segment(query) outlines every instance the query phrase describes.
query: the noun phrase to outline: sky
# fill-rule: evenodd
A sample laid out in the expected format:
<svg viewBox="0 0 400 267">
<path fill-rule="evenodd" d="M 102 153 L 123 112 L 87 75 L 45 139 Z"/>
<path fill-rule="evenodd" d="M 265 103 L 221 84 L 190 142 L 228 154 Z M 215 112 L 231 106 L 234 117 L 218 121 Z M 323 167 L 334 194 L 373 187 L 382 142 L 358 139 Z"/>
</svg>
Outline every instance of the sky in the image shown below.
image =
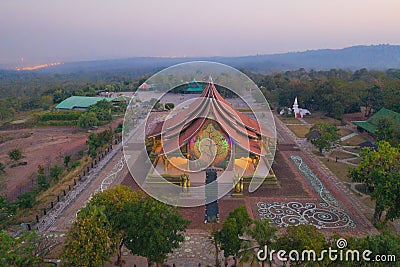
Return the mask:
<svg viewBox="0 0 400 267">
<path fill-rule="evenodd" d="M 355 45 L 390 44 L 400 44 L 400 0 L 194 0 L 112 0 L 0 0 L 0 64 L 9 64 L 19 66 L 44 63 L 119 58 L 142 56 L 189 57 L 194 56 L 236 56 L 290 52 L 329 48 L 342 48 Z"/>
</svg>

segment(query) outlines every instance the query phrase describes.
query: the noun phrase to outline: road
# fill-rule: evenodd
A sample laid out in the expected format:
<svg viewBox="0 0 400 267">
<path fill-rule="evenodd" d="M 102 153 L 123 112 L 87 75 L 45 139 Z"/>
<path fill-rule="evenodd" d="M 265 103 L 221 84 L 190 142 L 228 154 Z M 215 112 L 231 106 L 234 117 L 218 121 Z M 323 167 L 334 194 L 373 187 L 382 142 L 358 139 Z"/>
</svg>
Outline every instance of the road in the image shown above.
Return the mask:
<svg viewBox="0 0 400 267">
<path fill-rule="evenodd" d="M 108 177 L 108 180 L 113 180 L 111 184 L 119 184 L 127 173 L 127 169 L 125 166 L 121 168 L 121 164 L 117 164 L 123 159 L 123 154 L 121 149 L 122 145 L 120 144 L 114 146 L 114 148 L 98 165 L 98 166 L 90 171 L 88 176 L 71 191 L 67 195 L 64 199 L 55 205 L 54 209 L 50 210 L 47 216 L 43 217 L 37 227 L 38 232 L 42 232 L 46 233 L 53 232 L 66 232 L 76 217 L 77 212 L 87 203 L 93 193 L 100 191 L 104 180 Z"/>
</svg>

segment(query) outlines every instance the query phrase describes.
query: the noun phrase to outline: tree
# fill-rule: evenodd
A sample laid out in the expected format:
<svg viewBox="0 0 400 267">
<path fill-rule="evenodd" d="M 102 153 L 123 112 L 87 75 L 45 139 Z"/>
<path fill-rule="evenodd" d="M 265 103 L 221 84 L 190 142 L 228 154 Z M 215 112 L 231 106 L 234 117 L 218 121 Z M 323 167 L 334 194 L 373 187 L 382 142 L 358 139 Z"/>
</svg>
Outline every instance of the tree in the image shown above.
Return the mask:
<svg viewBox="0 0 400 267">
<path fill-rule="evenodd" d="M 9 222 L 13 221 L 13 215 L 15 215 L 16 208 L 16 204 L 12 202 L 7 201 L 4 197 L 0 195 L 0 229 L 7 226 Z"/>
<path fill-rule="evenodd" d="M 168 253 L 171 253 L 173 249 L 178 248 L 184 240 L 183 234 L 190 221 L 184 219 L 180 216 L 175 208 L 160 202 L 150 197 L 146 197 L 138 202 L 129 202 L 124 205 L 123 210 L 123 216 L 117 217 L 119 220 L 119 226 L 122 230 L 124 234 L 124 245 L 134 254 L 148 258 L 149 267 L 153 263 L 162 263 L 166 258 Z"/>
<path fill-rule="evenodd" d="M 88 152 L 91 157 L 95 157 L 97 154 L 97 149 L 102 146 L 106 144 L 111 142 L 113 138 L 113 134 L 111 129 L 108 129 L 97 134 L 93 133 L 90 134 L 87 141 L 88 148 Z"/>
<path fill-rule="evenodd" d="M 376 111 L 380 109 L 382 100 L 382 92 L 381 88 L 377 85 L 376 84 L 371 87 L 367 88 L 367 89 L 362 91 L 362 95 L 361 102 L 365 107 L 366 108 L 365 112 L 365 116 L 370 116 L 374 109 Z"/>
<path fill-rule="evenodd" d="M 47 177 L 44 171 L 44 168 L 40 165 L 38 165 L 37 178 L 37 182 L 39 186 L 40 189 L 43 190 L 47 189 L 49 187 L 49 183 L 47 179 Z"/>
<path fill-rule="evenodd" d="M 79 118 L 77 123 L 78 127 L 85 129 L 87 129 L 91 127 L 99 125 L 99 121 L 97 118 L 96 114 L 93 112 L 84 112 Z"/>
<path fill-rule="evenodd" d="M 369 250 L 373 253 L 368 258 L 374 259 L 376 255 L 400 255 L 400 234 L 392 234 L 386 230 L 381 233 L 382 234 L 370 236 L 366 236 L 359 238 L 349 237 L 345 239 L 348 241 L 348 249 L 356 250 L 361 251 Z M 387 261 L 385 262 L 375 262 L 375 266 L 393 266 L 398 266 L 391 262 Z M 360 266 L 366 266 L 371 265 L 371 261 L 365 261 L 360 255 Z"/>
<path fill-rule="evenodd" d="M 87 142 L 88 148 L 88 154 L 92 157 L 96 157 L 97 153 L 96 151 L 97 149 L 100 145 L 100 141 L 98 137 L 99 136 L 94 133 L 91 133 L 88 138 Z"/>
<path fill-rule="evenodd" d="M 231 217 L 227 217 L 227 218 L 224 223 L 220 232 L 220 236 L 221 248 L 224 252 L 225 262 L 225 266 L 227 266 L 227 260 L 229 256 L 233 256 L 235 262 L 234 266 L 236 266 L 237 262 L 236 258 L 241 248 L 242 242 L 239 236 L 239 227 L 237 222 L 235 218 Z"/>
<path fill-rule="evenodd" d="M 246 229 L 251 223 L 252 221 L 249 216 L 245 207 L 244 206 L 240 206 L 231 212 L 230 212 L 223 225 L 221 229 L 219 238 L 221 243 L 221 248 L 224 252 L 225 261 L 226 263 L 229 256 L 234 256 L 235 267 L 236 266 L 238 253 L 242 247 L 243 239 L 242 241 L 241 237 L 244 233 Z"/>
<path fill-rule="evenodd" d="M 113 133 L 111 127 L 110 128 L 101 132 L 97 134 L 98 136 L 99 142 L 99 146 L 101 146 L 103 145 L 111 142 L 113 138 Z"/>
<path fill-rule="evenodd" d="M 112 104 L 108 101 L 104 99 L 102 100 L 97 102 L 96 104 L 89 107 L 88 111 L 91 112 L 95 113 L 96 116 L 99 121 L 109 121 L 112 119 L 111 112 L 112 108 L 113 108 Z"/>
<path fill-rule="evenodd" d="M 378 143 L 378 149 L 366 148 L 360 153 L 361 161 L 356 168 L 350 168 L 349 175 L 355 182 L 360 182 L 364 183 L 369 187 L 373 189 L 371 196 L 376 200 L 375 202 L 374 223 L 380 222 L 383 211 L 386 211 L 385 224 L 389 220 L 393 220 L 400 217 L 400 147 L 393 147 L 387 142 L 383 141 Z"/>
<path fill-rule="evenodd" d="M 339 140 L 339 136 L 337 132 L 337 127 L 326 123 L 317 123 L 311 127 L 309 132 L 306 136 L 308 141 L 309 141 L 315 146 L 318 148 L 320 153 L 322 153 L 323 148 L 327 150 L 331 149 L 332 145 Z"/>
<path fill-rule="evenodd" d="M 126 186 L 119 185 L 112 188 L 104 191 L 100 193 L 95 194 L 87 205 L 89 207 L 91 206 L 104 207 L 106 211 L 105 213 L 108 219 L 107 223 L 108 233 L 109 237 L 112 242 L 111 246 L 117 253 L 117 260 L 115 264 L 122 267 L 122 249 L 124 242 L 124 236 L 121 230 L 117 220 L 115 218 L 123 216 L 124 212 L 124 207 L 125 203 L 132 202 L 137 202 L 141 200 L 145 195 L 140 191 L 133 192 L 131 188 Z"/>
<path fill-rule="evenodd" d="M 35 197 L 36 197 L 34 192 L 25 192 L 17 197 L 18 199 L 18 204 L 19 208 L 24 209 L 32 208 L 35 201 Z"/>
<path fill-rule="evenodd" d="M 73 224 L 67 236 L 61 258 L 69 265 L 80 266 L 103 266 L 115 252 L 109 245 L 113 241 L 109 239 L 108 229 L 103 226 L 107 224 L 107 218 L 104 212 L 104 207 L 91 206 L 82 210 L 78 215 L 78 219 Z"/>
<path fill-rule="evenodd" d="M 123 124 L 121 123 L 119 124 L 118 124 L 117 128 L 114 129 L 114 133 L 119 134 L 117 133 L 122 133 L 123 129 Z"/>
<path fill-rule="evenodd" d="M 286 251 L 297 250 L 300 254 L 298 260 L 291 261 L 291 266 L 303 266 L 302 257 L 301 253 L 305 250 L 309 251 L 312 250 L 316 253 L 315 254 L 311 253 L 307 257 L 311 257 L 309 261 L 316 261 L 313 257 L 317 258 L 321 253 L 321 251 L 327 248 L 327 243 L 325 239 L 324 235 L 316 230 L 315 226 L 311 225 L 300 225 L 296 226 L 290 226 L 286 228 L 286 233 L 283 235 L 277 238 L 276 246 Z"/>
<path fill-rule="evenodd" d="M 74 263 L 78 265 L 86 265 L 77 258 L 83 258 L 94 257 L 92 251 L 95 246 L 98 246 L 103 253 L 94 258 L 106 260 L 110 257 L 106 252 L 110 251 L 111 255 L 117 251 L 118 257 L 116 264 L 122 267 L 121 254 L 121 249 L 124 244 L 134 254 L 148 258 L 149 265 L 153 262 L 162 263 L 168 254 L 175 248 L 179 247 L 179 243 L 184 240 L 183 234 L 189 222 L 181 217 L 177 212 L 176 208 L 170 207 L 147 196 L 140 192 L 133 192 L 130 188 L 123 186 L 117 186 L 117 187 L 95 194 L 91 200 L 78 216 L 77 226 L 74 225 L 67 239 L 69 240 L 65 249 L 64 258 L 68 258 L 67 263 Z M 96 218 L 102 218 L 100 223 L 88 221 L 92 216 L 91 211 L 96 211 Z M 103 241 L 93 240 L 96 235 L 101 236 Z M 102 264 L 93 264 L 92 266 L 99 266 Z M 84 232 L 81 237 L 81 231 Z M 93 225 L 92 229 L 89 225 Z"/>
<path fill-rule="evenodd" d="M 259 221 L 254 221 L 254 227 L 248 230 L 247 232 L 257 243 L 259 248 L 263 249 L 266 245 L 268 249 L 273 248 L 272 245 L 275 240 L 276 236 L 277 227 L 275 226 L 271 226 L 270 221 L 268 220 L 263 220 Z M 264 262 L 263 260 L 262 265 L 264 267 Z M 268 250 L 264 253 L 268 254 Z M 271 266 L 271 261 L 270 264 Z"/>
<path fill-rule="evenodd" d="M 33 266 L 38 266 L 43 262 L 41 257 L 42 251 L 38 251 L 37 241 L 39 236 L 34 232 L 29 232 L 25 231 L 21 233 L 18 237 L 13 237 L 8 234 L 4 231 L 0 231 L 0 266 L 14 266 L 18 267 Z"/>
<path fill-rule="evenodd" d="M 220 233 L 218 230 L 216 221 L 208 224 L 208 228 L 209 234 L 210 234 L 208 238 L 212 243 L 214 247 L 215 251 L 215 265 L 216 267 L 220 267 L 219 257 L 221 241 L 220 243 Z"/>
<path fill-rule="evenodd" d="M 67 169 L 68 167 L 68 166 L 71 160 L 71 157 L 68 155 L 64 157 L 64 165 Z"/>
<path fill-rule="evenodd" d="M 236 219 L 237 224 L 239 228 L 239 234 L 242 235 L 250 224 L 252 223 L 252 221 L 248 214 L 247 210 L 245 206 L 241 205 L 242 206 L 239 206 L 229 213 L 228 217 L 231 217 Z"/>
<path fill-rule="evenodd" d="M 384 117 L 383 118 L 379 118 L 376 125 L 376 129 L 374 133 L 377 139 L 377 141 L 385 141 L 389 142 L 392 146 L 397 146 L 400 142 L 400 132 L 395 128 L 395 124 L 396 118 Z"/>
<path fill-rule="evenodd" d="M 8 153 L 9 158 L 15 161 L 17 161 L 21 159 L 22 157 L 22 152 L 20 148 L 17 148 L 10 150 Z"/>
<path fill-rule="evenodd" d="M 51 168 L 50 169 L 50 178 L 53 180 L 58 180 L 60 176 L 63 172 L 63 171 L 62 167 L 57 164 L 55 165 Z"/>
</svg>

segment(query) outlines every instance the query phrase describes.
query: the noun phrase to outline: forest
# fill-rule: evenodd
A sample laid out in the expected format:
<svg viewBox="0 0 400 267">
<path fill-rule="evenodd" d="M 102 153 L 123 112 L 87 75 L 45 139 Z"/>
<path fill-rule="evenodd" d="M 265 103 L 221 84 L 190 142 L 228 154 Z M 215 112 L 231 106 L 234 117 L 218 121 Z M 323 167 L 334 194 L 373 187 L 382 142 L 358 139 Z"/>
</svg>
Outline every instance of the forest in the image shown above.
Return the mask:
<svg viewBox="0 0 400 267">
<path fill-rule="evenodd" d="M 340 119 L 344 113 L 359 112 L 361 106 L 365 107 L 369 115 L 383 107 L 400 113 L 400 70 L 392 69 L 385 71 L 378 71 L 363 69 L 354 71 L 338 69 L 333 69 L 325 71 L 306 70 L 302 68 L 295 71 L 279 72 L 266 75 L 243 70 L 259 87 L 273 108 L 291 107 L 294 99 L 297 95 L 299 101 L 299 105 L 312 111 L 321 111 L 332 117 Z M 100 91 L 106 90 L 111 92 L 134 91 L 154 70 L 145 73 L 141 72 L 124 70 L 116 71 L 111 70 L 96 72 L 83 72 L 64 74 L 57 74 L 29 72 L 0 71 L 0 122 L 15 120 L 15 115 L 21 112 L 39 109 L 46 110 L 72 95 L 94 96 Z"/>
<path fill-rule="evenodd" d="M 300 69 L 296 71 L 290 71 L 283 73 L 277 73 L 270 75 L 264 75 L 247 72 L 245 72 L 260 88 L 266 98 L 274 108 L 291 107 L 296 96 L 298 97 L 299 105 L 312 111 L 321 111 L 334 118 L 341 119 L 343 114 L 350 113 L 359 112 L 361 107 L 366 107 L 367 112 L 367 116 L 372 115 L 373 111 L 377 111 L 383 107 L 390 109 L 396 112 L 400 112 L 400 70 L 391 69 L 384 72 L 361 69 L 353 72 L 345 70 L 336 69 L 332 69 L 328 71 L 319 71 Z"/>
</svg>

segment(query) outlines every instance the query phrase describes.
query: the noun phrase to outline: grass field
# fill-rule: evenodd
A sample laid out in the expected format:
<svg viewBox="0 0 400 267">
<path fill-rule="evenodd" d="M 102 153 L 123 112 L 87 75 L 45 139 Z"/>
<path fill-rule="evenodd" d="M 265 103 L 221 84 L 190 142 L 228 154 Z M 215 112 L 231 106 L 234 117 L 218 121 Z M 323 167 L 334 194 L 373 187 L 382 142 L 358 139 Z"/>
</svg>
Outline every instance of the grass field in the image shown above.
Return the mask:
<svg viewBox="0 0 400 267">
<path fill-rule="evenodd" d="M 339 128 L 338 133 L 340 137 L 343 137 L 348 135 L 354 132 L 352 132 L 352 131 L 346 128 Z"/>
<path fill-rule="evenodd" d="M 344 163 L 338 162 L 333 161 L 335 160 L 330 160 L 326 158 L 320 158 L 320 159 L 328 169 L 329 169 L 341 180 L 347 182 L 351 182 L 351 179 L 347 177 L 348 171 L 348 165 Z"/>
<path fill-rule="evenodd" d="M 337 125 L 342 125 L 342 123 L 338 120 L 326 116 L 321 113 L 317 112 L 318 113 L 313 113 L 305 116 L 304 119 L 306 121 L 311 124 L 314 124 L 318 122 L 322 122 Z"/>
<path fill-rule="evenodd" d="M 286 124 L 302 124 L 302 122 L 297 119 L 296 119 L 293 117 L 291 117 L 279 116 L 279 119 Z"/>
<path fill-rule="evenodd" d="M 359 145 L 367 140 L 363 137 L 359 135 L 357 135 L 352 137 L 351 138 L 346 140 L 342 142 L 339 143 L 343 145 L 355 146 Z"/>
<path fill-rule="evenodd" d="M 305 138 L 305 135 L 309 132 L 309 128 L 306 126 L 302 124 L 298 125 L 287 125 L 287 126 L 297 137 L 301 138 Z"/>
<path fill-rule="evenodd" d="M 339 159 L 344 159 L 353 158 L 357 156 L 350 154 L 340 151 L 333 151 L 329 154 L 331 158 L 332 157 L 335 158 L 337 157 Z"/>
<path fill-rule="evenodd" d="M 344 150 L 355 153 L 359 153 L 363 150 L 359 147 L 347 147 L 345 148 L 344 149 Z"/>
</svg>

